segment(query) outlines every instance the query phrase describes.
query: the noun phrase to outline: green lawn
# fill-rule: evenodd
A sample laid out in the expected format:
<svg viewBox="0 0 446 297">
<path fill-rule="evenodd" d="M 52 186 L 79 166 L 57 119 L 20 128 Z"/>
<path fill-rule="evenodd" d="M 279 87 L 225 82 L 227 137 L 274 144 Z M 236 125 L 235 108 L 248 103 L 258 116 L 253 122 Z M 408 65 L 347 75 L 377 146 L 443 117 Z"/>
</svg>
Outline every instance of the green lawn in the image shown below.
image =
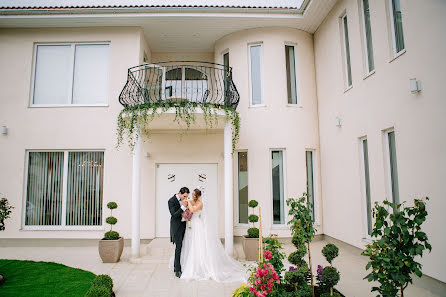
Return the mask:
<svg viewBox="0 0 446 297">
<path fill-rule="evenodd" d="M 96 275 L 90 272 L 79 269 L 72 268 L 64 265 L 50 262 L 40 262 L 12 260 L 0 260 L 0 273 L 5 277 L 6 281 L 0 288 L 0 296 L 5 297 L 26 297 L 37 296 L 42 297 L 46 296 L 50 297 L 67 296 L 84 296 L 90 287 L 92 281 Z"/>
</svg>

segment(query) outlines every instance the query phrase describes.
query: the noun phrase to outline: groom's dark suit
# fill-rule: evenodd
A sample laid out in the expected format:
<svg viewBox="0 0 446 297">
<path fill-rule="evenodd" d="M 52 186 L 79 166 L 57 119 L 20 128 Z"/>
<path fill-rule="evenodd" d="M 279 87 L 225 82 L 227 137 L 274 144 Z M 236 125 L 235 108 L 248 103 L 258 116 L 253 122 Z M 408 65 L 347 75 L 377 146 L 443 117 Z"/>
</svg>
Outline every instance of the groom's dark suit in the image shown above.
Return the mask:
<svg viewBox="0 0 446 297">
<path fill-rule="evenodd" d="M 182 214 L 183 210 L 181 207 L 181 200 L 180 202 L 175 194 L 173 197 L 169 199 L 168 204 L 169 210 L 171 215 L 170 226 L 170 236 L 171 240 L 175 245 L 175 255 L 174 268 L 175 272 L 181 272 L 181 268 L 180 259 L 183 240 L 186 228 L 186 222 L 182 220 Z"/>
</svg>

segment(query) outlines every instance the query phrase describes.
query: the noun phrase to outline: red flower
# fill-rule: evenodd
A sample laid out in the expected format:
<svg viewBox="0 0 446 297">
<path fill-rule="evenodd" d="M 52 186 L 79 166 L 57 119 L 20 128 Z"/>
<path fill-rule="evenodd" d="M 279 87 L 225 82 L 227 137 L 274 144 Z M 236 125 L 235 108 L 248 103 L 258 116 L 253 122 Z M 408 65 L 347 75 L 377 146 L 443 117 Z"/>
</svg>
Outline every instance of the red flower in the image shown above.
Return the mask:
<svg viewBox="0 0 446 297">
<path fill-rule="evenodd" d="M 265 260 L 266 259 L 268 260 L 272 258 L 272 252 L 268 250 L 265 250 L 264 253 Z"/>
</svg>

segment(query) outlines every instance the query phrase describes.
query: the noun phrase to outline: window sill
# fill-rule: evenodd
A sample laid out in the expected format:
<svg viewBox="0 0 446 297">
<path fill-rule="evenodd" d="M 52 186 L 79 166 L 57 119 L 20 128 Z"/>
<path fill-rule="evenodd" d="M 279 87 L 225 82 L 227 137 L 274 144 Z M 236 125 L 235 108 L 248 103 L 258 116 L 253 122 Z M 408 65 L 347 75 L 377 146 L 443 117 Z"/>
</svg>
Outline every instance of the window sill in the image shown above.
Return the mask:
<svg viewBox="0 0 446 297">
<path fill-rule="evenodd" d="M 302 108 L 304 107 L 300 104 L 289 104 L 289 103 L 285 106 L 292 108 Z"/>
<path fill-rule="evenodd" d="M 72 104 L 68 105 L 50 105 L 44 104 L 34 105 L 30 105 L 29 108 L 61 108 L 84 107 L 109 107 L 109 105 L 108 104 L 104 104 L 86 105 L 76 105 Z"/>
<path fill-rule="evenodd" d="M 353 85 L 350 86 L 343 90 L 345 91 L 342 93 L 346 93 L 347 92 L 353 88 Z"/>
<path fill-rule="evenodd" d="M 372 71 L 366 74 L 363 78 L 363 80 L 365 80 L 375 74 L 375 70 Z"/>
<path fill-rule="evenodd" d="M 362 238 L 362 242 L 366 243 L 367 244 L 371 244 L 373 242 L 371 238 L 372 237 L 366 236 L 368 237 Z"/>
<path fill-rule="evenodd" d="M 21 227 L 20 231 L 105 231 L 105 227 L 103 226 L 65 226 L 67 227 L 59 226 L 26 226 L 22 228 Z"/>
<path fill-rule="evenodd" d="M 274 224 L 271 226 L 271 230 L 289 230 L 289 227 L 287 225 L 283 224 Z"/>
<path fill-rule="evenodd" d="M 257 105 L 250 105 L 249 108 L 264 108 L 268 107 L 264 104 L 261 104 Z"/>
<path fill-rule="evenodd" d="M 404 49 L 398 53 L 397 52 L 394 56 L 389 62 L 390 63 L 392 62 L 401 56 L 406 53 L 406 49 Z"/>
</svg>

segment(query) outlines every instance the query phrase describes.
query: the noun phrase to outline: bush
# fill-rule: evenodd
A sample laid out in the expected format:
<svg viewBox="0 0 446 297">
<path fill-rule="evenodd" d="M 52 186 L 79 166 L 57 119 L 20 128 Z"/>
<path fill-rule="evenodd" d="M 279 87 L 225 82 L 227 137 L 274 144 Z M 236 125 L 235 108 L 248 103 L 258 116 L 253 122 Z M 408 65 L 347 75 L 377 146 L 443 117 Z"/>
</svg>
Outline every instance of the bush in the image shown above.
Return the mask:
<svg viewBox="0 0 446 297">
<path fill-rule="evenodd" d="M 115 225 L 117 222 L 117 218 L 116 218 L 112 216 L 106 218 L 106 223 L 113 225 Z"/>
<path fill-rule="evenodd" d="M 250 200 L 248 204 L 249 207 L 254 208 L 258 206 L 258 202 L 255 200 Z"/>
<path fill-rule="evenodd" d="M 116 202 L 109 202 L 107 205 L 108 208 L 112 210 L 112 209 L 116 209 L 118 207 Z"/>
<path fill-rule="evenodd" d="M 109 289 L 110 294 L 112 293 L 113 289 L 113 281 L 109 275 L 102 274 L 104 275 L 99 275 L 93 280 L 92 285 L 93 286 L 103 286 Z"/>
<path fill-rule="evenodd" d="M 85 296 L 86 297 L 110 297 L 111 295 L 111 294 L 108 288 L 104 286 L 92 286 L 87 292 Z"/>
<path fill-rule="evenodd" d="M 255 228 L 249 228 L 247 231 L 249 239 L 250 238 L 259 238 L 259 229 L 254 227 Z"/>
<path fill-rule="evenodd" d="M 104 238 L 106 240 L 116 240 L 120 238 L 119 233 L 115 231 L 109 231 L 105 233 Z"/>
<path fill-rule="evenodd" d="M 264 248 L 264 250 L 269 250 L 272 254 L 272 258 L 267 261 L 272 264 L 275 270 L 279 275 L 280 276 L 282 272 L 283 270 L 284 272 L 284 265 L 282 262 L 285 257 L 285 255 L 281 250 L 283 249 L 281 244 L 278 240 L 276 235 L 270 235 L 272 236 L 263 238 Z"/>
<path fill-rule="evenodd" d="M 339 281 L 340 279 L 340 275 L 336 268 L 335 268 L 331 266 L 327 266 L 322 270 L 321 277 L 322 280 L 321 281 L 324 285 L 330 288 L 334 287 Z"/>
<path fill-rule="evenodd" d="M 258 222 L 259 218 L 257 215 L 251 214 L 250 216 L 249 214 L 248 221 L 252 223 Z"/>
<path fill-rule="evenodd" d="M 249 297 L 250 295 L 249 286 L 245 285 L 247 284 L 242 283 L 242 285 L 234 290 L 232 294 L 232 297 Z"/>
<path fill-rule="evenodd" d="M 333 244 L 329 243 L 322 249 L 322 253 L 331 266 L 332 264 L 333 259 L 337 257 L 339 253 L 339 250 L 337 246 Z"/>
<path fill-rule="evenodd" d="M 5 229 L 5 225 L 4 221 L 8 218 L 9 218 L 12 211 L 10 210 L 15 207 L 10 206 L 8 200 L 5 198 L 1 198 L 0 201 L 0 231 L 4 231 Z"/>
<path fill-rule="evenodd" d="M 335 292 L 334 292 L 332 296 L 329 294 L 331 293 L 323 293 L 319 296 L 322 297 L 342 297 L 339 293 Z"/>
</svg>

